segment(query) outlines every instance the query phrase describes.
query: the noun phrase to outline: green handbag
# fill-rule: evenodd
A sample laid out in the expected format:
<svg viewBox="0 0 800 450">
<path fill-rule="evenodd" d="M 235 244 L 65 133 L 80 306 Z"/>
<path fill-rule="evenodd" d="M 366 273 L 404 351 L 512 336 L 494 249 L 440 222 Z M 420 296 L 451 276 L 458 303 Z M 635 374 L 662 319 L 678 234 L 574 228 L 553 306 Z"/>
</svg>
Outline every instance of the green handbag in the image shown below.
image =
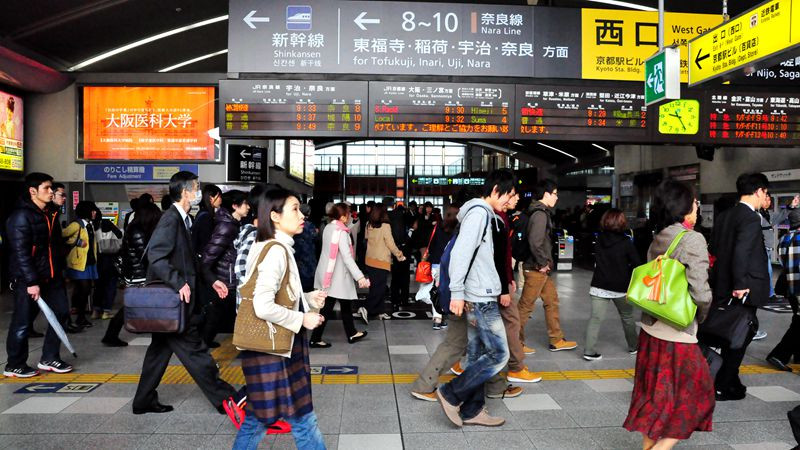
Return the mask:
<svg viewBox="0 0 800 450">
<path fill-rule="evenodd" d="M 694 319 L 697 308 L 689 292 L 685 271 L 685 266 L 678 261 L 670 257 L 674 250 L 686 231 L 682 231 L 675 238 L 664 254 L 659 256 L 654 260 L 637 267 L 633 270 L 627 294 L 628 301 L 650 315 L 675 327 L 682 329 L 690 325 Z"/>
</svg>

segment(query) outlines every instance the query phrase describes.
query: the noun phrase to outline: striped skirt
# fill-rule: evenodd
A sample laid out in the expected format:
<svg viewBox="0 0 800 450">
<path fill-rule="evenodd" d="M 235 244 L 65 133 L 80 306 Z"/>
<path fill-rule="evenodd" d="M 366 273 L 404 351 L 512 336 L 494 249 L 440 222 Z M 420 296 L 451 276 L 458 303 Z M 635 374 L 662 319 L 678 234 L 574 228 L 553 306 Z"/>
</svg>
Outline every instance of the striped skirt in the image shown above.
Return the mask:
<svg viewBox="0 0 800 450">
<path fill-rule="evenodd" d="M 305 337 L 305 331 L 301 331 L 295 337 L 290 358 L 250 351 L 241 351 L 242 368 L 246 382 L 248 399 L 247 404 L 251 412 L 264 424 L 268 426 L 282 418 L 302 416 L 313 411 L 312 401 L 308 343 Z"/>
</svg>

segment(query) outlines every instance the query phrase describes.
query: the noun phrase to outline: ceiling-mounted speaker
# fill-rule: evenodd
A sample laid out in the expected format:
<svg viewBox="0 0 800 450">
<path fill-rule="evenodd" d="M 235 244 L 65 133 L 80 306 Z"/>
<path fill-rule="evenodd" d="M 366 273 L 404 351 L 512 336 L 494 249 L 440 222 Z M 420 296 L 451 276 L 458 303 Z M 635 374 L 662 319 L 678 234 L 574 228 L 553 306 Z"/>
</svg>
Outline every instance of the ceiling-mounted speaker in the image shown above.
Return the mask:
<svg viewBox="0 0 800 450">
<path fill-rule="evenodd" d="M 695 145 L 697 158 L 705 160 L 713 161 L 715 151 L 715 147 L 710 145 Z"/>
</svg>

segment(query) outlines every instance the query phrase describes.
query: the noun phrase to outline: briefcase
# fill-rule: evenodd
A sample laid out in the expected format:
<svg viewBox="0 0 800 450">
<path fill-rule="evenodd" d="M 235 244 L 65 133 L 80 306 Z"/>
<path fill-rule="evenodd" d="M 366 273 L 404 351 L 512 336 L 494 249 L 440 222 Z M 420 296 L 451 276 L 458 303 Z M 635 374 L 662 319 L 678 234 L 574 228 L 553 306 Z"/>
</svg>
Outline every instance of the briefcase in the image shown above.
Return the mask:
<svg viewBox="0 0 800 450">
<path fill-rule="evenodd" d="M 132 333 L 180 333 L 185 330 L 188 320 L 188 305 L 181 300 L 179 293 L 162 283 L 154 283 L 143 285 L 126 287 L 123 291 L 125 326 L 126 330 Z"/>
<path fill-rule="evenodd" d="M 711 308 L 705 321 L 699 326 L 698 337 L 704 344 L 714 347 L 727 347 L 733 350 L 742 348 L 745 344 L 748 334 L 755 331 L 755 325 L 752 314 L 743 303 L 747 300 L 747 295 L 741 300 L 741 304 L 737 304 L 732 297 L 728 303 Z"/>
</svg>

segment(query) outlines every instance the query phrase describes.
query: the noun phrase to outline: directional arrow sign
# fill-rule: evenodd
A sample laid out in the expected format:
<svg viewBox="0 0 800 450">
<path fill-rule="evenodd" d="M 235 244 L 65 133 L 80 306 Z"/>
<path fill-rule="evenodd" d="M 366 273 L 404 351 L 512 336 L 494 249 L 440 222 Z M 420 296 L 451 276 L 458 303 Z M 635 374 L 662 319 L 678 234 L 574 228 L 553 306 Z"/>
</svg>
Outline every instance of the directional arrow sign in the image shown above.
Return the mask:
<svg viewBox="0 0 800 450">
<path fill-rule="evenodd" d="M 354 20 L 357 26 L 362 30 L 366 31 L 368 29 L 363 25 L 368 24 L 380 24 L 380 19 L 366 19 L 367 11 L 362 11 Z"/>
<path fill-rule="evenodd" d="M 693 86 L 720 77 L 728 80 L 738 73 L 743 75 L 761 67 L 767 67 L 779 63 L 800 46 L 800 16 L 797 12 L 800 7 L 800 0 L 772 0 L 761 4 L 726 22 L 689 42 L 689 55 L 693 58 L 689 66 L 689 85 Z"/>
<path fill-rule="evenodd" d="M 243 18 L 244 22 L 252 29 L 256 29 L 255 23 L 260 22 L 266 23 L 270 21 L 270 17 L 255 17 L 257 10 L 252 10 Z"/>
<path fill-rule="evenodd" d="M 352 375 L 358 374 L 358 366 L 324 366 L 323 370 L 323 374 L 354 374 Z"/>
<path fill-rule="evenodd" d="M 14 392 L 16 393 L 27 394 L 54 393 L 65 386 L 65 383 L 36 383 L 32 384 L 28 384 Z"/>
<path fill-rule="evenodd" d="M 252 154 L 251 153 L 244 150 L 243 149 L 240 153 L 240 155 L 242 158 L 243 159 L 249 158 Z"/>
</svg>

